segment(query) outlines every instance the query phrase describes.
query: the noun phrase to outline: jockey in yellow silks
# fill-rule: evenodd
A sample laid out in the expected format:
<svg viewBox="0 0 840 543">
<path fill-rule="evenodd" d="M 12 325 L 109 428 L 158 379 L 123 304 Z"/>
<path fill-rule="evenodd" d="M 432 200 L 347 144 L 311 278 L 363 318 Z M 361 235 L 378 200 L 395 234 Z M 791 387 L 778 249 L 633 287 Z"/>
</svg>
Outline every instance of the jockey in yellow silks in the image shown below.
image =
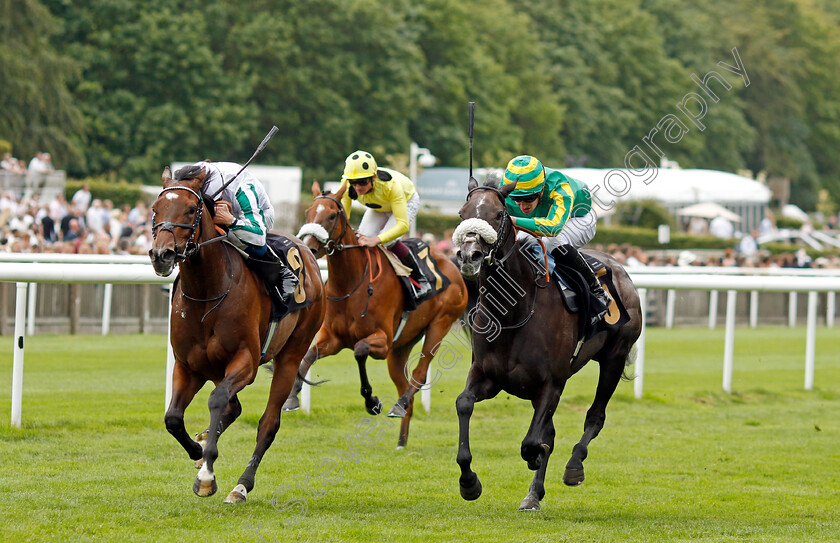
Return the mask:
<svg viewBox="0 0 840 543">
<path fill-rule="evenodd" d="M 411 279 L 417 299 L 429 292 L 430 286 L 413 254 L 398 238 L 409 232 L 410 225 L 416 218 L 420 205 L 419 197 L 411 180 L 401 173 L 391 169 L 378 167 L 373 156 L 365 151 L 359 150 L 347 156 L 341 185 L 346 186 L 341 202 L 348 220 L 351 212 L 351 200 L 356 200 L 368 208 L 363 216 L 358 228 L 359 245 L 371 247 L 381 244 L 390 250 L 401 262 L 412 270 Z"/>
</svg>

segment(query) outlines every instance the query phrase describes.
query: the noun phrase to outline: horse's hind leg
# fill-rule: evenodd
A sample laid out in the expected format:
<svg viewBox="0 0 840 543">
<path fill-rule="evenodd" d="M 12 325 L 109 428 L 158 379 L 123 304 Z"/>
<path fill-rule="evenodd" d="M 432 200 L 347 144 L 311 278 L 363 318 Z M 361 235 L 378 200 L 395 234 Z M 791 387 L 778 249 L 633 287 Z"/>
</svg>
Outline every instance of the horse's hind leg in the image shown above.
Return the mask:
<svg viewBox="0 0 840 543">
<path fill-rule="evenodd" d="M 416 342 L 409 343 L 392 349 L 388 356 L 388 366 L 389 374 L 397 390 L 401 396 L 386 415 L 390 417 L 402 417 L 398 439 L 397 449 L 403 449 L 407 444 L 410 422 L 413 411 L 413 397 L 407 394 L 411 387 L 405 374 L 409 357 L 413 346 Z M 408 395 L 408 400 L 404 403 L 402 402 Z"/>
<path fill-rule="evenodd" d="M 481 495 L 482 486 L 478 477 L 471 469 L 472 458 L 469 441 L 469 425 L 475 403 L 495 396 L 499 390 L 484 374 L 482 370 L 474 362 L 469 373 L 464 391 L 458 397 L 456 401 L 456 409 L 459 420 L 459 446 L 457 456 L 457 462 L 461 470 L 459 484 L 461 496 L 466 500 L 475 500 Z"/>
<path fill-rule="evenodd" d="M 520 510 L 539 510 L 539 503 L 545 494 L 544 481 L 548 460 L 553 449 L 554 431 L 552 418 L 558 404 L 562 390 L 546 385 L 532 402 L 534 413 L 531 424 L 521 446 L 521 457 L 527 462 L 529 469 L 536 471 L 528 494 L 520 506 Z"/>
<path fill-rule="evenodd" d="M 166 427 L 169 432 L 181 445 L 186 451 L 192 460 L 201 460 L 203 447 L 191 438 L 184 427 L 184 413 L 186 408 L 203 385 L 205 381 L 190 370 L 183 363 L 177 362 L 174 367 L 172 379 L 172 397 L 164 418 Z"/>
<path fill-rule="evenodd" d="M 566 466 L 564 477 L 564 484 L 571 486 L 580 485 L 584 480 L 584 471 L 582 462 L 588 456 L 588 443 L 598 435 L 604 424 L 606 415 L 606 407 L 617 386 L 624 368 L 624 356 L 619 359 L 605 360 L 600 361 L 600 368 L 599 379 L 593 403 L 586 415 L 582 439 L 573 448 L 572 455 Z"/>
<path fill-rule="evenodd" d="M 370 354 L 377 358 L 384 358 L 390 346 L 385 335 L 382 331 L 378 331 L 357 342 L 354 346 L 354 356 L 357 362 L 360 376 L 361 386 L 360 392 L 364 399 L 367 412 L 372 415 L 378 415 L 381 410 L 381 404 L 378 398 L 372 394 L 372 388 L 370 384 L 366 370 L 366 360 Z"/>
<path fill-rule="evenodd" d="M 315 337 L 314 345 L 308 349 L 300 362 L 297 372 L 300 376 L 305 376 L 309 370 L 318 359 L 335 354 L 343 348 L 338 339 L 321 329 Z M 297 376 L 292 389 L 282 408 L 283 411 L 296 411 L 300 406 L 298 396 L 302 387 L 303 383 Z"/>
<path fill-rule="evenodd" d="M 302 352 L 307 347 L 303 346 L 293 352 L 284 352 L 276 362 L 271 384 L 269 396 L 266 408 L 259 422 L 256 447 L 246 468 L 238 480 L 237 484 L 224 501 L 228 503 L 240 503 L 246 501 L 247 494 L 253 490 L 255 482 L 255 474 L 264 455 L 273 442 L 281 423 L 282 404 L 289 395 L 298 371 L 298 365 Z"/>
</svg>

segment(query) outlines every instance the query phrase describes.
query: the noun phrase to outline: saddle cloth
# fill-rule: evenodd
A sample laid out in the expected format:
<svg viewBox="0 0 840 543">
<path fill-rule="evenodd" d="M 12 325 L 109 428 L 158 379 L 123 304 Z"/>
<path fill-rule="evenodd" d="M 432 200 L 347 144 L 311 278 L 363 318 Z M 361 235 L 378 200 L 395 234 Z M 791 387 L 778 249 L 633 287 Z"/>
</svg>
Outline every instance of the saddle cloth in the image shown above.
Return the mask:
<svg viewBox="0 0 840 543">
<path fill-rule="evenodd" d="M 406 311 L 413 310 L 423 302 L 433 297 L 448 287 L 450 283 L 448 277 L 441 273 L 438 263 L 432 256 L 428 244 L 417 238 L 403 239 L 403 242 L 415 256 L 420 265 L 421 271 L 431 286 L 430 291 L 420 299 L 416 298 L 409 280 L 411 269 L 402 264 L 391 251 L 380 246 L 389 260 L 403 287 Z"/>
<path fill-rule="evenodd" d="M 272 304 L 271 321 L 279 321 L 289 313 L 303 309 L 311 304 L 311 300 L 307 299 L 305 290 L 306 270 L 303 259 L 298 246 L 288 238 L 277 234 L 269 233 L 267 237 L 267 243 L 277 256 L 280 262 L 269 261 L 252 258 L 246 258 L 246 264 L 250 267 L 269 267 L 284 266 L 292 270 L 298 278 L 298 285 L 293 293 L 289 293 L 287 306 L 282 306 L 271 296 Z M 260 277 L 265 277 L 265 271 L 256 273 Z M 270 289 L 273 285 L 265 285 Z"/>
</svg>

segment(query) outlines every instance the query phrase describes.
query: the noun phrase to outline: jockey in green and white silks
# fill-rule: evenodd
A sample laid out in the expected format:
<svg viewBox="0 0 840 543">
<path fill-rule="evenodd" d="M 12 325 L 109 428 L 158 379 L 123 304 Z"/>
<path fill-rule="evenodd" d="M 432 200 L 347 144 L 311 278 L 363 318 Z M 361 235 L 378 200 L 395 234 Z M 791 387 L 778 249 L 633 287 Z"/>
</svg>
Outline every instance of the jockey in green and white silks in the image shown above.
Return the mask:
<svg viewBox="0 0 840 543">
<path fill-rule="evenodd" d="M 505 204 L 516 226 L 542 238 L 548 252 L 559 255 L 565 263 L 580 273 L 587 281 L 601 307 L 595 308 L 595 320 L 600 319 L 608 309 L 610 301 L 592 270 L 577 250 L 593 239 L 596 231 L 597 218 L 591 206 L 591 196 L 587 185 L 554 169 L 545 168 L 539 160 L 533 156 L 523 155 L 514 158 L 509 162 L 504 175 L 503 184 L 516 183 L 516 189 L 509 194 Z M 524 240 L 530 237 L 528 233 L 519 231 L 516 239 Z"/>
<path fill-rule="evenodd" d="M 236 220 L 229 227 L 229 238 L 233 243 L 253 256 L 260 256 L 265 253 L 266 237 L 274 222 L 274 209 L 262 184 L 253 174 L 245 170 L 215 198 L 216 201 L 223 200 L 229 203 L 231 207 L 230 212 Z M 230 162 L 197 162 L 194 166 L 203 168 L 206 173 L 202 190 L 205 195 L 212 195 L 217 191 L 241 169 L 241 165 Z"/>
<path fill-rule="evenodd" d="M 205 174 L 201 192 L 208 197 L 215 194 L 224 184 L 233 179 L 215 198 L 214 213 L 214 223 L 227 229 L 227 241 L 247 253 L 254 261 L 251 267 L 269 287 L 269 292 L 278 303 L 287 304 L 289 298 L 299 283 L 297 277 L 267 246 L 267 234 L 274 222 L 274 209 L 263 185 L 255 176 L 246 170 L 240 172 L 242 165 L 229 162 L 212 162 L 202 161 L 179 169 L 175 174 L 175 180 L 199 178 L 201 171 Z M 271 263 L 259 265 L 259 262 Z"/>
</svg>

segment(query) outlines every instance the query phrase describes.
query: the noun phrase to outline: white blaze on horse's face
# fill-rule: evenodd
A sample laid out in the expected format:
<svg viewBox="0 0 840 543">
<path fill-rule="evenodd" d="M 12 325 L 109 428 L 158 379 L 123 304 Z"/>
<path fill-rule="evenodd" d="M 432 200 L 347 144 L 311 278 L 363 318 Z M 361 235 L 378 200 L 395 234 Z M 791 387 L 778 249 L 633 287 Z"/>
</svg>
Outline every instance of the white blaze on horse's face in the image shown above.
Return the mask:
<svg viewBox="0 0 840 543">
<path fill-rule="evenodd" d="M 169 200 L 175 200 L 179 198 L 179 194 L 173 191 L 169 192 L 164 196 Z"/>
</svg>

